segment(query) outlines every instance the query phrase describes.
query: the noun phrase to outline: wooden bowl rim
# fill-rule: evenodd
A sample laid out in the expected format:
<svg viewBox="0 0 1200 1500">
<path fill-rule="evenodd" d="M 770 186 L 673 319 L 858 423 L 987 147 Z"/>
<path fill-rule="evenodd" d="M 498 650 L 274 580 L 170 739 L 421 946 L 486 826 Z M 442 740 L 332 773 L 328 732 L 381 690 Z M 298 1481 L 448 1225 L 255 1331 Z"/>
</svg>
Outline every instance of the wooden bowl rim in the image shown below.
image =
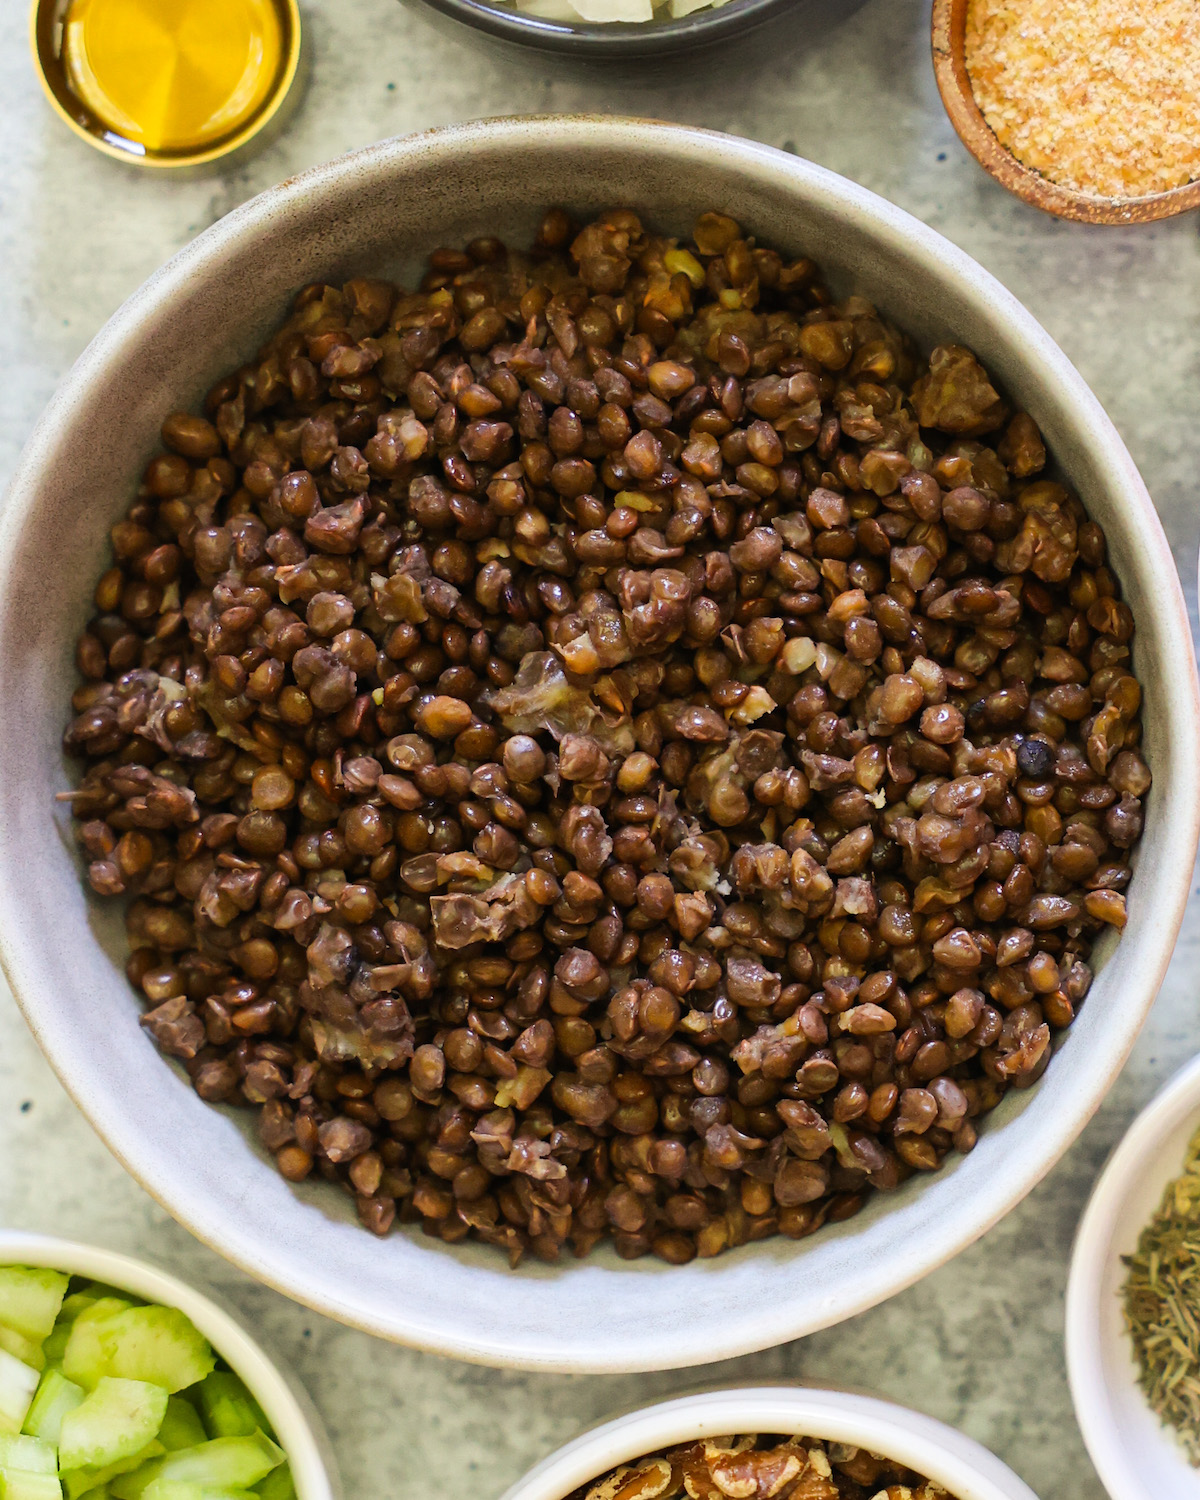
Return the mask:
<svg viewBox="0 0 1200 1500">
<path fill-rule="evenodd" d="M 1200 179 L 1173 189 L 1136 198 L 1115 198 L 1087 194 L 1058 185 L 1020 162 L 996 137 L 975 99 L 966 67 L 964 38 L 967 0 L 933 0 L 931 34 L 934 69 L 939 92 L 953 127 L 968 150 L 993 177 L 1022 200 L 1057 217 L 1095 224 L 1132 224 L 1149 222 L 1170 217 L 1200 206 Z"/>
</svg>

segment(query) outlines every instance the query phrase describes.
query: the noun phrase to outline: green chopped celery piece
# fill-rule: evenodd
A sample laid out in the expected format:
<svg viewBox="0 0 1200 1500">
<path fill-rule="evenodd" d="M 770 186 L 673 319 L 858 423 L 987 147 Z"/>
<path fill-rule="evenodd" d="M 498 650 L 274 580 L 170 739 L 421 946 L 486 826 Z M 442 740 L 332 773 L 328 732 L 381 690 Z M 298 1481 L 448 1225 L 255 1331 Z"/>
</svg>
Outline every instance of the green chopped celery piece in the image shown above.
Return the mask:
<svg viewBox="0 0 1200 1500">
<path fill-rule="evenodd" d="M 160 1480 L 154 1481 L 144 1492 L 143 1500 L 257 1500 L 256 1491 L 241 1489 L 217 1488 L 188 1483 Z"/>
<path fill-rule="evenodd" d="M 0 1434 L 0 1470 L 9 1470 L 56 1474 L 58 1469 L 56 1453 L 53 1445 L 31 1436 L 7 1434 Z"/>
<path fill-rule="evenodd" d="M 260 1483 L 254 1488 L 261 1500 L 296 1500 L 296 1491 L 289 1464 L 285 1463 L 277 1467 Z"/>
<path fill-rule="evenodd" d="M 76 1292 L 67 1296 L 64 1301 L 57 1321 L 73 1321 L 77 1316 L 91 1307 L 100 1299 L 99 1295 L 82 1292 Z M 107 1300 L 128 1302 L 128 1306 L 133 1304 L 127 1299 L 115 1296 Z"/>
<path fill-rule="evenodd" d="M 270 1439 L 260 1432 L 250 1437 L 221 1438 L 172 1453 L 145 1465 L 132 1473 L 113 1482 L 113 1494 L 120 1500 L 141 1500 L 150 1484 L 160 1479 L 172 1482 L 192 1483 L 211 1488 L 250 1488 L 285 1461 L 286 1454 Z"/>
<path fill-rule="evenodd" d="M 55 1326 L 48 1338 L 43 1342 L 42 1353 L 48 1365 L 55 1365 L 61 1367 L 62 1360 L 73 1324 L 70 1320 L 60 1320 Z"/>
<path fill-rule="evenodd" d="M 39 1382 L 39 1372 L 5 1351 L 0 1349 L 0 1432 L 19 1433 L 26 1418 Z"/>
<path fill-rule="evenodd" d="M 115 1500 L 141 1500 L 151 1485 L 160 1477 L 158 1460 L 151 1460 L 137 1469 L 112 1481 L 109 1487 Z"/>
<path fill-rule="evenodd" d="M 123 1300 L 132 1305 L 143 1305 L 143 1300 L 135 1296 L 128 1291 L 108 1284 L 96 1281 L 88 1281 L 79 1286 L 77 1294 L 82 1297 L 89 1297 L 95 1300 L 113 1298 Z"/>
<path fill-rule="evenodd" d="M 97 1290 L 106 1292 L 104 1296 L 82 1291 L 71 1294 L 65 1298 L 57 1320 L 43 1345 L 43 1351 L 48 1362 L 61 1364 L 72 1332 L 77 1322 L 103 1318 L 138 1305 L 129 1297 L 122 1295 L 107 1295 L 107 1289 L 100 1288 L 99 1284 L 93 1283 Z"/>
<path fill-rule="evenodd" d="M 195 1446 L 206 1441 L 207 1435 L 195 1407 L 185 1398 L 173 1395 L 168 1398 L 166 1413 L 157 1438 L 168 1452 Z"/>
<path fill-rule="evenodd" d="M 81 1387 L 66 1378 L 58 1366 L 50 1365 L 43 1373 L 32 1404 L 23 1423 L 23 1432 L 57 1447 L 63 1418 L 83 1401 L 85 1393 Z"/>
<path fill-rule="evenodd" d="M 0 1500 L 61 1500 L 62 1491 L 58 1475 L 51 1473 L 33 1473 L 25 1471 L 0 1469 Z"/>
<path fill-rule="evenodd" d="M 63 1471 L 85 1468 L 98 1469 L 137 1454 L 156 1436 L 166 1411 L 167 1396 L 161 1387 L 147 1382 L 106 1376 L 101 1378 L 94 1389 L 79 1406 L 64 1416 L 60 1432 L 59 1465 Z"/>
<path fill-rule="evenodd" d="M 69 1278 L 66 1274 L 49 1269 L 17 1266 L 0 1266 L 0 1322 L 38 1344 L 48 1336 L 57 1318 L 68 1286 Z"/>
<path fill-rule="evenodd" d="M 44 1368 L 46 1361 L 41 1342 L 32 1340 L 10 1328 L 0 1324 L 0 1350 L 4 1350 L 23 1363 L 40 1372 Z"/>
<path fill-rule="evenodd" d="M 61 1475 L 67 1500 L 78 1500 L 85 1496 L 90 1500 L 94 1500 L 98 1492 L 109 1493 L 109 1484 L 120 1476 L 128 1474 L 144 1466 L 161 1455 L 164 1450 L 158 1440 L 154 1440 L 138 1453 L 100 1468 L 86 1468 L 68 1471 Z"/>
<path fill-rule="evenodd" d="M 196 1387 L 195 1398 L 210 1438 L 249 1436 L 260 1430 L 267 1431 L 270 1425 L 260 1406 L 237 1375 L 230 1371 L 213 1371 Z"/>
<path fill-rule="evenodd" d="M 112 1476 L 112 1467 L 103 1469 L 81 1469 L 64 1472 L 60 1477 L 63 1488 L 64 1500 L 96 1500 L 97 1495 L 110 1493 L 106 1479 L 102 1476 Z"/>
<path fill-rule="evenodd" d="M 100 1339 L 100 1328 L 111 1318 L 131 1308 L 131 1304 L 120 1298 L 98 1299 L 77 1314 L 71 1326 L 62 1357 L 63 1371 L 68 1377 L 86 1388 L 91 1388 L 102 1375 L 115 1373 L 105 1368 L 105 1358 Z"/>
<path fill-rule="evenodd" d="M 159 1306 L 128 1307 L 106 1314 L 103 1300 L 77 1319 L 62 1360 L 65 1374 L 88 1387 L 104 1376 L 151 1382 L 172 1393 L 199 1382 L 214 1368 L 215 1356 L 210 1345 L 180 1310 Z"/>
</svg>

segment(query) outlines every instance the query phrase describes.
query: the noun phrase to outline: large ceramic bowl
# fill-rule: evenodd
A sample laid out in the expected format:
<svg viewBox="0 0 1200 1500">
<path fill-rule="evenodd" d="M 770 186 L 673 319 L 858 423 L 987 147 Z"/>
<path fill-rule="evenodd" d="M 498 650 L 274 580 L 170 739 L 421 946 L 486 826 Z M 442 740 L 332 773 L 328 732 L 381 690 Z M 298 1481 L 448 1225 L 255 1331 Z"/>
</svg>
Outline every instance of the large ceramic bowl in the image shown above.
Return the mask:
<svg viewBox="0 0 1200 1500">
<path fill-rule="evenodd" d="M 180 1221 L 247 1271 L 319 1310 L 374 1333 L 475 1361 L 583 1371 L 687 1366 L 768 1346 L 848 1317 L 910 1284 L 983 1233 L 1044 1175 L 1082 1128 L 1120 1068 L 1159 987 L 1188 893 L 1200 813 L 1200 719 L 1188 622 L 1170 552 L 1134 464 L 1085 383 L 1035 320 L 985 271 L 931 230 L 858 186 L 782 152 L 714 134 L 632 120 L 557 118 L 482 123 L 384 143 L 290 180 L 229 215 L 180 253 L 118 312 L 69 374 L 29 443 L 0 524 L 0 956 L 35 1034 L 66 1086 L 119 1158 Z M 1004 1101 L 971 1155 L 799 1244 L 779 1238 L 681 1268 L 619 1261 L 610 1251 L 551 1267 L 528 1262 L 515 1272 L 492 1250 L 397 1232 L 381 1242 L 356 1225 L 349 1203 L 319 1185 L 295 1191 L 266 1164 L 247 1121 L 205 1105 L 152 1049 L 123 973 L 121 917 L 85 896 L 64 811 L 53 799 L 69 776 L 59 746 L 73 670 L 73 641 L 88 612 L 91 582 L 105 566 L 107 526 L 123 512 L 166 410 L 198 401 L 209 382 L 250 354 L 302 282 L 376 268 L 403 274 L 427 249 L 490 229 L 527 236 L 542 206 L 558 201 L 580 211 L 629 202 L 654 224 L 683 230 L 715 204 L 782 249 L 815 255 L 841 285 L 865 292 L 927 344 L 949 338 L 972 345 L 1017 401 L 1035 415 L 1062 467 L 1110 538 L 1111 556 L 1137 617 L 1136 668 L 1145 687 L 1145 747 L 1155 778 L 1124 938 L 1100 944 L 1098 981 L 1041 1085 Z"/>
<path fill-rule="evenodd" d="M 998 1459 L 972 1439 L 932 1418 L 865 1394 L 795 1385 L 742 1386 L 691 1394 L 628 1413 L 589 1430 L 536 1465 L 505 1493 L 501 1500 L 565 1500 L 575 1490 L 615 1468 L 679 1443 L 721 1436 L 750 1433 L 802 1436 L 862 1448 L 908 1466 L 943 1487 L 954 1500 L 1037 1500 L 1030 1488 Z"/>
<path fill-rule="evenodd" d="M 86 1245 L 31 1232 L 0 1230 L 0 1264 L 46 1267 L 98 1281 L 154 1303 L 178 1309 L 186 1315 L 258 1400 L 289 1460 L 298 1500 L 340 1500 L 341 1490 L 328 1439 L 311 1400 L 291 1372 L 275 1364 L 238 1317 L 200 1291 L 166 1271 L 147 1262 L 97 1246 Z"/>
</svg>

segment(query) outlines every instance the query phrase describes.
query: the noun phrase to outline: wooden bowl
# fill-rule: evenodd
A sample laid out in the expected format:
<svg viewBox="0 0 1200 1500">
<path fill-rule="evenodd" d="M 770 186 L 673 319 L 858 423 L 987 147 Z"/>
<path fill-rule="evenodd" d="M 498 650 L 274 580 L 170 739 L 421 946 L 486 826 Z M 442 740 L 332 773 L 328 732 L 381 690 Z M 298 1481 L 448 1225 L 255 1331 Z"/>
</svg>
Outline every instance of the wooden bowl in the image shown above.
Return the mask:
<svg viewBox="0 0 1200 1500">
<path fill-rule="evenodd" d="M 968 0 L 934 0 L 932 14 L 932 47 L 935 75 L 941 97 L 950 119 L 965 146 L 994 178 L 1025 202 L 1061 218 L 1097 224 L 1137 224 L 1163 219 L 1200 206 L 1200 180 L 1166 191 L 1135 198 L 1118 198 L 1088 194 L 1058 185 L 1022 163 L 1002 145 L 987 122 L 974 97 L 965 62 L 965 31 Z"/>
</svg>

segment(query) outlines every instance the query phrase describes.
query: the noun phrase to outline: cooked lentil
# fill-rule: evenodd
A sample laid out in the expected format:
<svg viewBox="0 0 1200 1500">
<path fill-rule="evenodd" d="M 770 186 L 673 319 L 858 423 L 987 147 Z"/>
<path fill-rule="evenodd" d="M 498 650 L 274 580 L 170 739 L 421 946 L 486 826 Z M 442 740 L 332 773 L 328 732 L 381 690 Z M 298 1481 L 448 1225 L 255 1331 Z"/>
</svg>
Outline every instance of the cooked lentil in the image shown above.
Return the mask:
<svg viewBox="0 0 1200 1500">
<path fill-rule="evenodd" d="M 435 252 L 418 292 L 363 278 L 304 288 L 276 337 L 208 393 L 204 416 L 172 413 L 96 589 L 65 746 L 87 766 L 71 800 L 93 890 L 128 901 L 129 977 L 150 1005 L 143 1024 L 207 1100 L 255 1107 L 261 1139 L 289 1181 L 317 1172 L 353 1194 L 363 1223 L 384 1234 L 397 1217 L 451 1243 L 469 1236 L 548 1260 L 611 1236 L 618 1253 L 680 1263 L 777 1233 L 799 1238 L 974 1145 L 980 1116 L 1040 1077 L 1091 982 L 1090 945 L 1107 924 L 1119 929 L 1150 773 L 1140 750 L 1140 690 L 1129 665 L 1133 619 L 1079 499 L 1042 473 L 1048 456 L 1032 417 L 1011 410 L 969 350 L 943 345 L 924 361 L 863 298 L 834 303 L 814 264 L 759 245 L 723 214 L 702 214 L 688 243 L 650 233 L 625 209 L 578 228 L 551 209 L 528 255 L 489 239 Z"/>
<path fill-rule="evenodd" d="M 1186 185 L 1200 174 L 1200 8 L 1191 0 L 968 0 L 964 57 L 976 102 L 1002 145 L 1051 181 L 1083 193 L 1130 199 Z"/>
<path fill-rule="evenodd" d="M 641 1457 L 576 1490 L 567 1500 L 670 1500 L 686 1495 L 689 1500 L 941 1500 L 949 1492 L 899 1463 L 853 1445 L 806 1437 L 752 1436 L 713 1437 Z"/>
</svg>

